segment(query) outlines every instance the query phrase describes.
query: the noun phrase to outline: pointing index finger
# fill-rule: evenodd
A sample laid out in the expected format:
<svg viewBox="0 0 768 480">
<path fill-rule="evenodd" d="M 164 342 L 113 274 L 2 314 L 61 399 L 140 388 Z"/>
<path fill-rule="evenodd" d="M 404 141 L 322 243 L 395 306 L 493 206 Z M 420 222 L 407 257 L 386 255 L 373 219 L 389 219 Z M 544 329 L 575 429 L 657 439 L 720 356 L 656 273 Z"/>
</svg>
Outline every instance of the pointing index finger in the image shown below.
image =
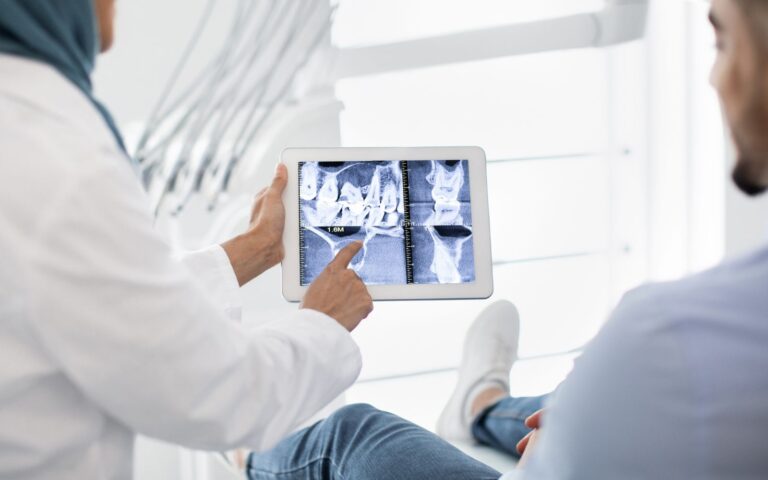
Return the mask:
<svg viewBox="0 0 768 480">
<path fill-rule="evenodd" d="M 340 251 L 335 258 L 328 266 L 337 269 L 342 270 L 347 268 L 352 259 L 359 253 L 363 246 L 363 242 L 357 241 L 350 244 Z"/>
</svg>

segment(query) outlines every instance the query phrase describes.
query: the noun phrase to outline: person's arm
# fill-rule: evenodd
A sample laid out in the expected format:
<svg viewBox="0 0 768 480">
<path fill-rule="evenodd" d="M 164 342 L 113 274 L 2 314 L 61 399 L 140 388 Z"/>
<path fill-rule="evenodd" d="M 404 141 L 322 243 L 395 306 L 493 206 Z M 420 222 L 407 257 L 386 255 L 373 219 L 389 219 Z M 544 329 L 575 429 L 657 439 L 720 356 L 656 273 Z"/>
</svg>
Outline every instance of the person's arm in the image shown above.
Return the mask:
<svg viewBox="0 0 768 480">
<path fill-rule="evenodd" d="M 335 319 L 317 311 L 303 310 L 253 331 L 224 319 L 220 309 L 153 229 L 140 187 L 121 158 L 116 156 L 100 159 L 101 167 L 61 188 L 42 217 L 25 274 L 31 325 L 40 343 L 69 379 L 92 401 L 120 422 L 141 433 L 195 448 L 222 449 L 243 446 L 259 450 L 269 447 L 333 399 L 355 380 L 361 365 L 359 351 L 348 332 Z M 319 302 L 317 310 L 328 311 L 324 302 Z"/>
<path fill-rule="evenodd" d="M 201 285 L 211 299 L 225 314 L 228 320 L 237 322 L 242 319 L 242 300 L 240 292 L 240 286 L 227 253 L 220 245 L 214 245 L 204 249 L 181 253 L 178 257 L 191 274 Z"/>
<path fill-rule="evenodd" d="M 281 197 L 287 182 L 287 171 L 284 165 L 278 164 L 271 185 L 257 194 L 254 200 L 249 225 L 246 231 L 222 244 L 191 252 L 184 252 L 179 258 L 223 310 L 230 320 L 240 321 L 242 305 L 238 287 L 246 283 L 279 263 L 283 259 L 284 249 L 282 240 L 285 212 Z"/>
<path fill-rule="evenodd" d="M 241 286 L 247 283 L 281 261 L 284 255 L 284 248 L 282 239 L 285 217 L 285 210 L 281 197 L 287 183 L 287 168 L 279 163 L 276 168 L 275 175 L 271 185 L 263 190 L 256 196 L 252 210 L 249 228 L 246 232 L 226 242 L 222 246 L 229 258 L 236 276 Z"/>
</svg>

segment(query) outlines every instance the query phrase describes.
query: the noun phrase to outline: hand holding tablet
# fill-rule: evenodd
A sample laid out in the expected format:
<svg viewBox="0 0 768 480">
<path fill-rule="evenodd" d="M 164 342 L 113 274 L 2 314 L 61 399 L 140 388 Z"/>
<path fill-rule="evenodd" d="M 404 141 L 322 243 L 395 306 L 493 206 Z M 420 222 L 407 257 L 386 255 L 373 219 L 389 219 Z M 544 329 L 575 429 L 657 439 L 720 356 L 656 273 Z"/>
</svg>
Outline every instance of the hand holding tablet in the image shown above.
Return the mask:
<svg viewBox="0 0 768 480">
<path fill-rule="evenodd" d="M 362 251 L 351 260 L 350 266 L 368 286 L 374 299 L 414 299 L 487 298 L 493 291 L 488 213 L 485 155 L 480 148 L 465 147 L 461 148 L 378 148 L 286 149 L 281 159 L 289 171 L 289 181 L 283 199 L 287 212 L 284 240 L 286 256 L 283 265 L 283 293 L 288 300 L 299 301 L 306 289 L 344 247 L 354 242 L 363 242 Z"/>
</svg>

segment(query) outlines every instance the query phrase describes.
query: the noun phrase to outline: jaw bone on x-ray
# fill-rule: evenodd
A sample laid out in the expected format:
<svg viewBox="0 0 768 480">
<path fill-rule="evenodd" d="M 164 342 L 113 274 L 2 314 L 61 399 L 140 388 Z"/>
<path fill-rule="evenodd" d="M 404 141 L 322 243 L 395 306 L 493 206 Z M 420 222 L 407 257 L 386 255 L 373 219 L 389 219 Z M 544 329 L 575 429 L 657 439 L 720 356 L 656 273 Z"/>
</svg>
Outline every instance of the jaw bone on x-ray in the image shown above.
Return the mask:
<svg viewBox="0 0 768 480">
<path fill-rule="evenodd" d="M 475 278 L 470 197 L 467 160 L 449 161 L 305 162 L 300 165 L 300 256 L 302 285 L 308 285 L 340 250 L 353 241 L 361 240 L 364 245 L 363 250 L 350 265 L 368 285 L 397 284 L 436 284 L 473 282 Z"/>
</svg>

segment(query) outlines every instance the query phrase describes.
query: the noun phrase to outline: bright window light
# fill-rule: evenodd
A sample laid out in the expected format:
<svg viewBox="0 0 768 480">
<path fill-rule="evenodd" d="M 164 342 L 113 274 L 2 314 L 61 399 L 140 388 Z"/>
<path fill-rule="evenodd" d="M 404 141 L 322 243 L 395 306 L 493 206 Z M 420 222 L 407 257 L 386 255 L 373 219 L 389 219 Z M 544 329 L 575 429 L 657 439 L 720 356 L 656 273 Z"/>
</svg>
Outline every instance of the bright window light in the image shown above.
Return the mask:
<svg viewBox="0 0 768 480">
<path fill-rule="evenodd" d="M 489 159 L 489 186 L 496 293 L 490 301 L 381 303 L 355 336 L 366 359 L 362 378 L 364 382 L 351 391 L 350 400 L 378 403 L 383 391 L 395 390 L 389 396 L 397 397 L 398 380 L 426 385 L 451 384 L 449 371 L 458 365 L 465 332 L 478 313 L 490 302 L 504 298 L 517 304 L 522 316 L 520 354 L 526 359 L 525 374 L 517 374 L 516 393 L 539 393 L 552 388 L 566 375 L 575 351 L 592 338 L 606 318 L 614 302 L 612 286 L 611 227 L 610 119 L 609 96 L 611 77 L 607 51 L 590 49 L 477 61 L 342 79 L 336 85 L 336 95 L 345 107 L 341 115 L 341 137 L 343 146 L 475 145 L 485 148 Z M 489 0 L 469 2 L 429 0 L 398 0 L 384 3 L 342 0 L 334 37 L 339 46 L 362 45 L 392 42 L 595 10 L 604 4 L 600 1 L 549 1 L 524 3 Z M 399 409 L 396 403 L 383 405 L 415 421 L 429 423 L 426 414 Z M 424 413 L 441 401 L 436 387 L 425 389 L 435 395 L 425 400 Z M 428 371 L 431 375 L 411 377 Z"/>
<path fill-rule="evenodd" d="M 444 66 L 343 80 L 337 83 L 337 96 L 346 106 L 341 116 L 343 144 L 348 145 L 478 145 L 483 147 L 491 159 L 595 153 L 602 151 L 606 141 L 606 96 L 607 72 L 604 53 L 598 50 L 582 50 L 517 57 Z"/>
</svg>

